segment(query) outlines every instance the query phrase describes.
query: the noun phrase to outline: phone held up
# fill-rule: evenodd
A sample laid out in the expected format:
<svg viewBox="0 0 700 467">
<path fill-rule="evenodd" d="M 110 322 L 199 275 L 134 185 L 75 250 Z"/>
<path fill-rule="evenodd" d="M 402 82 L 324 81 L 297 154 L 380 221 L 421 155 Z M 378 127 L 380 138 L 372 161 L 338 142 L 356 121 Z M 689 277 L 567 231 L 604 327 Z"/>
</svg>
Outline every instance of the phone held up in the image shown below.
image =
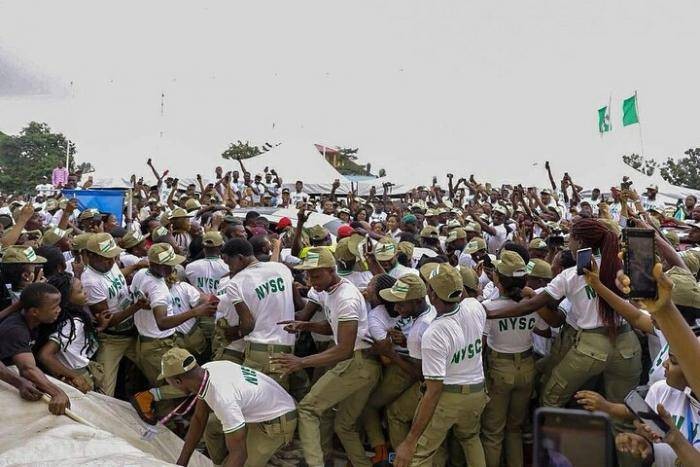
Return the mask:
<svg viewBox="0 0 700 467">
<path fill-rule="evenodd" d="M 624 228 L 623 233 L 624 255 L 623 259 L 624 263 L 624 272 L 630 279 L 630 298 L 656 298 L 657 294 L 657 287 L 656 282 L 653 276 L 653 269 L 655 262 L 655 234 L 654 230 L 637 228 Z"/>
<path fill-rule="evenodd" d="M 584 275 L 584 270 L 590 269 L 591 265 L 592 255 L 592 248 L 584 248 L 577 251 L 576 259 L 577 275 Z"/>
<path fill-rule="evenodd" d="M 639 419 L 650 427 L 653 432 L 662 438 L 664 438 L 670 428 L 664 421 L 646 402 L 636 390 L 632 390 L 625 398 L 624 402 L 628 409 Z"/>
</svg>

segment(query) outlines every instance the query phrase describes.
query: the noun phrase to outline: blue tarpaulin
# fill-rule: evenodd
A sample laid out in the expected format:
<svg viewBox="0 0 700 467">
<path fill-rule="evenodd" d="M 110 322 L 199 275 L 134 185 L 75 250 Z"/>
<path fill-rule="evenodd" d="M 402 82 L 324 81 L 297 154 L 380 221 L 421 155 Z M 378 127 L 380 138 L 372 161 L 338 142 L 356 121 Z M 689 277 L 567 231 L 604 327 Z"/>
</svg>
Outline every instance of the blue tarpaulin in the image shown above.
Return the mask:
<svg viewBox="0 0 700 467">
<path fill-rule="evenodd" d="M 118 226 L 122 223 L 124 200 L 126 190 L 122 189 L 107 189 L 75 190 L 67 190 L 62 190 L 63 196 L 69 199 L 74 198 L 78 199 L 78 209 L 82 211 L 89 208 L 94 208 L 103 213 L 110 213 L 116 216 Z"/>
</svg>

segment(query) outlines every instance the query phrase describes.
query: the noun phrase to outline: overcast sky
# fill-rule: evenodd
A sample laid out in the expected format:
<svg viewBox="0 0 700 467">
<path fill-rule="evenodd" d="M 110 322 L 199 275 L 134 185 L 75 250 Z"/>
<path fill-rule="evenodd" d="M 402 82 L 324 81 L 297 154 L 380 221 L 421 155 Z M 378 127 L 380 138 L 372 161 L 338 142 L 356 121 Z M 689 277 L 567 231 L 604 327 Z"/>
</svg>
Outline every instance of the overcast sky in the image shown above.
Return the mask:
<svg viewBox="0 0 700 467">
<path fill-rule="evenodd" d="M 528 1 L 487 2 L 447 1 L 276 1 L 272 2 L 76 1 L 17 1 L 0 1 L 0 131 L 14 133 L 31 120 L 43 120 L 78 144 L 78 159 L 92 161 L 100 173 L 125 174 L 141 168 L 146 154 L 182 175 L 198 161 L 211 169 L 229 142 L 241 139 L 255 143 L 303 140 L 360 148 L 360 158 L 399 176 L 452 172 L 516 175 L 534 163 L 550 159 L 560 174 L 567 168 L 574 174 L 615 164 L 622 152 L 640 151 L 639 127 L 621 128 L 621 100 L 638 91 L 645 153 L 663 158 L 700 144 L 698 66 L 700 3 L 695 0 L 665 2 L 651 1 Z M 597 132 L 596 110 L 612 96 L 614 132 L 601 139 Z M 165 109 L 161 117 L 161 93 L 165 94 Z"/>
</svg>

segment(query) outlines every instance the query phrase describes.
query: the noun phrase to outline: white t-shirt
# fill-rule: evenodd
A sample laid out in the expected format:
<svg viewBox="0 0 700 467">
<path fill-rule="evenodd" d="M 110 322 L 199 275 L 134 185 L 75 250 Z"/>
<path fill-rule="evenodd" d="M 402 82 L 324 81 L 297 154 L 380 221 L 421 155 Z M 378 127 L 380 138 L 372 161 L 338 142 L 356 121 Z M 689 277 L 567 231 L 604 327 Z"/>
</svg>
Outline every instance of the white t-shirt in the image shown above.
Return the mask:
<svg viewBox="0 0 700 467">
<path fill-rule="evenodd" d="M 238 303 L 243 302 L 248 306 L 255 322 L 253 331 L 245 337 L 246 341 L 266 344 L 293 345 L 295 340 L 294 334 L 288 333 L 277 322 L 295 319 L 295 310 L 293 298 L 293 278 L 289 269 L 280 263 L 272 262 L 257 262 L 240 271 L 229 280 L 225 288 L 226 297 L 234 307 Z"/>
<path fill-rule="evenodd" d="M 416 269 L 407 267 L 397 262 L 395 266 L 391 270 L 387 272 L 389 275 L 397 279 L 407 274 L 413 274 L 419 276 L 419 272 Z"/>
<path fill-rule="evenodd" d="M 231 433 L 243 427 L 247 423 L 259 423 L 273 420 L 296 409 L 294 401 L 290 395 L 277 383 L 267 375 L 229 361 L 212 361 L 201 366 L 208 372 L 208 379 L 203 390 L 198 394 L 198 398 L 204 400 L 222 424 L 224 433 Z"/>
<path fill-rule="evenodd" d="M 195 261 L 187 265 L 185 272 L 187 278 L 190 283 L 199 290 L 205 293 L 212 294 L 216 294 L 220 281 L 230 273 L 228 266 L 220 257 L 207 257 Z"/>
<path fill-rule="evenodd" d="M 663 380 L 655 383 L 650 387 L 645 399 L 648 405 L 656 412 L 658 404 L 662 404 L 673 418 L 676 425 L 681 433 L 696 449 L 700 449 L 700 433 L 698 429 L 700 422 L 700 403 L 691 396 L 684 391 L 680 391 L 671 387 Z M 662 444 L 654 444 L 655 466 L 675 466 L 676 455 L 669 446 Z"/>
<path fill-rule="evenodd" d="M 136 256 L 125 251 L 120 255 L 119 260 L 124 268 L 129 267 L 137 263 L 143 259 Z"/>
<path fill-rule="evenodd" d="M 542 330 L 547 329 L 547 325 L 537 313 L 535 312 L 519 317 L 504 318 L 496 320 L 487 320 L 484 331 L 484 335 L 488 337 L 487 342 L 488 347 L 500 353 L 520 353 L 532 348 L 533 344 L 533 329 L 537 328 Z M 515 303 L 512 299 L 504 298 L 494 299 L 483 302 L 489 309 L 496 310 L 503 306 L 509 306 Z"/>
<path fill-rule="evenodd" d="M 576 325 L 582 330 L 592 329 L 605 326 L 598 312 L 598 300 L 596 292 L 586 284 L 585 277 L 577 275 L 577 268 L 574 266 L 563 271 L 554 278 L 545 288 L 545 292 L 556 300 L 560 300 L 565 297 L 570 300 L 572 307 L 572 312 L 575 313 L 576 321 Z M 599 264 L 600 260 L 596 258 Z"/>
<path fill-rule="evenodd" d="M 370 310 L 368 314 L 368 331 L 372 339 L 377 340 L 382 340 L 386 338 L 389 331 L 394 328 L 395 325 L 399 318 L 398 316 L 392 318 L 388 313 L 384 305 L 378 305 Z"/>
<path fill-rule="evenodd" d="M 502 224 L 497 226 L 493 225 L 489 226 L 495 230 L 496 234 L 494 235 L 484 232 L 484 236 L 487 246 L 487 251 L 492 254 L 496 254 L 503 244 L 513 236 L 511 231 L 510 235 L 506 229 L 505 224 Z"/>
<path fill-rule="evenodd" d="M 424 333 L 421 346 L 422 367 L 424 379 L 442 380 L 444 384 L 457 384 L 462 385 L 483 382 L 484 378 L 482 359 L 482 340 L 486 317 L 486 313 L 483 307 L 476 299 L 467 298 L 458 305 L 455 310 L 436 317 Z"/>
<path fill-rule="evenodd" d="M 115 313 L 121 311 L 127 307 L 132 303 L 129 288 L 125 279 L 116 263 L 109 272 L 103 274 L 94 269 L 89 266 L 86 267 L 81 277 L 83 288 L 87 298 L 87 305 L 91 306 L 101 302 L 106 301 L 107 305 L 107 310 L 111 313 Z M 133 326 L 133 318 L 129 317 L 117 325 L 107 330 L 114 332 L 122 332 L 130 330 Z"/>
<path fill-rule="evenodd" d="M 309 196 L 307 193 L 294 191 L 290 194 L 290 198 L 291 202 L 294 207 L 297 207 L 298 204 L 302 202 L 304 203 L 308 202 Z"/>
<path fill-rule="evenodd" d="M 660 339 L 661 348 L 657 355 L 651 360 L 651 366 L 649 372 L 649 379 L 648 384 L 650 385 L 660 381 L 665 380 L 663 364 L 665 360 L 669 357 L 669 346 L 665 337 L 660 330 L 654 328 L 654 334 Z"/>
<path fill-rule="evenodd" d="M 65 367 L 72 369 L 80 369 L 84 368 L 88 365 L 91 358 L 97 351 L 97 342 L 93 342 L 91 346 L 86 342 L 85 329 L 83 320 L 77 316 L 63 322 L 59 329 L 48 338 L 57 343 L 59 347 L 57 358 Z M 73 335 L 72 340 L 69 344 L 71 337 L 71 320 L 73 324 Z"/>
<path fill-rule="evenodd" d="M 308 293 L 308 299 L 321 307 L 332 329 L 334 342 L 338 345 L 338 329 L 339 323 L 347 321 L 358 321 L 357 334 L 354 346 L 354 350 L 370 348 L 370 344 L 365 341 L 369 336 L 367 310 L 365 304 L 364 298 L 358 288 L 347 280 L 341 279 L 341 282 L 334 287 L 330 292 L 326 291 L 319 292 L 312 288 Z"/>
<path fill-rule="evenodd" d="M 226 319 L 230 327 L 238 326 L 239 322 L 239 317 L 235 309 L 235 306 L 227 293 L 227 287 L 228 283 L 231 279 L 229 277 L 225 277 L 220 282 L 216 295 L 219 300 L 215 317 L 217 321 L 221 319 Z M 231 342 L 225 348 L 239 352 L 243 352 L 246 344 L 242 338 Z"/>
<path fill-rule="evenodd" d="M 176 331 L 176 328 L 164 330 L 160 330 L 156 322 L 153 309 L 159 306 L 166 307 L 166 316 L 173 316 L 173 300 L 166 282 L 163 278 L 156 277 L 147 269 L 142 269 L 134 274 L 131 285 L 133 294 L 140 293 L 150 302 L 150 308 L 141 309 L 134 314 L 134 323 L 140 335 L 145 337 L 154 338 L 166 338 L 173 335 Z"/>
<path fill-rule="evenodd" d="M 172 314 L 177 315 L 188 311 L 196 307 L 199 302 L 201 296 L 200 291 L 190 284 L 185 282 L 177 282 L 171 286 L 170 291 L 172 302 Z M 186 334 L 190 332 L 196 323 L 196 318 L 192 318 L 176 327 L 176 331 Z"/>
<path fill-rule="evenodd" d="M 373 274 L 369 271 L 352 271 L 348 272 L 338 271 L 338 275 L 342 278 L 346 279 L 360 289 L 365 289 L 369 283 L 369 281 L 373 278 Z"/>
<path fill-rule="evenodd" d="M 421 344 L 423 336 L 430 324 L 436 318 L 436 309 L 430 304 L 426 310 L 414 319 L 410 331 L 407 336 L 407 346 L 409 357 L 416 359 L 421 359 Z"/>
</svg>

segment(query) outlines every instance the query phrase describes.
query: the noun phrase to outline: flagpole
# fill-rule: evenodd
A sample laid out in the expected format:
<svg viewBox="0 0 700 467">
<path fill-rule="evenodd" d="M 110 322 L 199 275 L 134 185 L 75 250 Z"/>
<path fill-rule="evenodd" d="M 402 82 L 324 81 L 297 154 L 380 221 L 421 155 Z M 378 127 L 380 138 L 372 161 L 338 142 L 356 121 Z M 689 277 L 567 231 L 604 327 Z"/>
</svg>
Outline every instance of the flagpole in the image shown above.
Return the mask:
<svg viewBox="0 0 700 467">
<path fill-rule="evenodd" d="M 635 91 L 635 109 L 637 117 L 639 129 L 639 135 L 641 151 L 641 156 L 645 158 L 645 153 L 643 139 L 641 120 L 639 111 L 638 100 L 638 94 L 636 90 Z"/>
</svg>

